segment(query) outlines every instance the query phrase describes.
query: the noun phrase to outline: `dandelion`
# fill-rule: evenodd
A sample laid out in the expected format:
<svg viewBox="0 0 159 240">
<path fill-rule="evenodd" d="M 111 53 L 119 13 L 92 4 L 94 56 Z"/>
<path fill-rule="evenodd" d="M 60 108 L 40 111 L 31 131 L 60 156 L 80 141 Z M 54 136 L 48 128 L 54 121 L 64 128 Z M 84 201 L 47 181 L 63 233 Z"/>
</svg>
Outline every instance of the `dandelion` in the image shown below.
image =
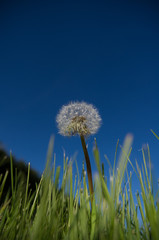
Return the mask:
<svg viewBox="0 0 159 240">
<path fill-rule="evenodd" d="M 88 136 L 97 132 L 101 124 L 101 118 L 97 110 L 92 104 L 88 104 L 84 102 L 75 102 L 67 105 L 64 105 L 57 116 L 56 120 L 58 125 L 59 131 L 60 134 L 64 136 L 73 136 L 78 135 L 80 136 L 83 149 L 85 157 L 87 169 L 89 188 L 90 193 L 91 197 L 91 204 L 93 200 L 93 192 L 92 174 L 90 161 L 85 141 L 85 136 Z"/>
<path fill-rule="evenodd" d="M 59 132 L 61 135 L 66 136 L 82 135 L 84 136 L 92 134 L 95 134 L 99 128 L 101 123 L 101 119 L 96 108 L 91 104 L 88 104 L 84 102 L 75 102 L 67 105 L 64 105 L 57 116 L 56 120 L 58 124 Z"/>
</svg>

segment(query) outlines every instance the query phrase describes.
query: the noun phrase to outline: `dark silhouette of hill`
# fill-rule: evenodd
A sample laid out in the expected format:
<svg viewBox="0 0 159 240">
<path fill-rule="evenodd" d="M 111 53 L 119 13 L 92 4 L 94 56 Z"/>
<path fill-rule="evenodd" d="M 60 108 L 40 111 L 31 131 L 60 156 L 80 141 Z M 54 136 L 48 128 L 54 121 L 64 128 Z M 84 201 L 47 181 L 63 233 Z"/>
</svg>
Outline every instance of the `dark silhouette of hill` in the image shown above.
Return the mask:
<svg viewBox="0 0 159 240">
<path fill-rule="evenodd" d="M 8 171 L 8 175 L 5 183 L 2 196 L 0 200 L 0 204 L 5 198 L 8 191 L 11 197 L 11 170 L 10 157 L 4 149 L 0 148 L 0 175 L 2 175 L 2 178 L 1 183 L 5 175 L 6 171 Z M 28 165 L 23 161 L 17 161 L 15 157 L 13 156 L 12 155 L 13 163 L 13 175 L 14 183 L 16 178 L 17 180 L 17 186 L 20 182 L 22 184 L 25 189 L 26 185 L 28 172 Z M 38 184 L 40 180 L 40 176 L 35 170 L 31 169 L 30 168 L 29 181 L 29 192 L 34 192 L 36 189 L 36 184 Z"/>
</svg>

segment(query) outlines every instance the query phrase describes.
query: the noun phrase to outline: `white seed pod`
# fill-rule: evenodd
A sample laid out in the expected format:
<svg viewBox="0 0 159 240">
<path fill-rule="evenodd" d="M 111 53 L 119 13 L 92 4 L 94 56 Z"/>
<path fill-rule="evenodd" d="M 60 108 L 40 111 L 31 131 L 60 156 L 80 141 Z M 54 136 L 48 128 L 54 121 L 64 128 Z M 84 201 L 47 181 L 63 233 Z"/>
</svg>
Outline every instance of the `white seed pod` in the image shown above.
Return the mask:
<svg viewBox="0 0 159 240">
<path fill-rule="evenodd" d="M 84 102 L 74 102 L 67 105 L 64 105 L 59 112 L 56 119 L 58 125 L 59 133 L 64 136 L 69 136 L 80 135 L 87 136 L 85 135 L 95 134 L 98 130 L 101 124 L 101 118 L 97 110 L 92 104 L 88 104 Z"/>
</svg>

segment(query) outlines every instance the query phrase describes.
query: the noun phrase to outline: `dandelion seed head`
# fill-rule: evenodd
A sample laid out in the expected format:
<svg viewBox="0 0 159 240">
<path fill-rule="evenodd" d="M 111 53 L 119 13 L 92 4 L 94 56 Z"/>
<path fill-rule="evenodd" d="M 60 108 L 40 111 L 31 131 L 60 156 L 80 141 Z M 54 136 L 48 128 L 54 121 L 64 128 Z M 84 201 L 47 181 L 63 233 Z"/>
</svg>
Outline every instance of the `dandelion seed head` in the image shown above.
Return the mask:
<svg viewBox="0 0 159 240">
<path fill-rule="evenodd" d="M 88 104 L 84 102 L 74 102 L 67 105 L 64 105 L 59 112 L 59 113 L 56 118 L 57 123 L 58 125 L 59 133 L 64 136 L 84 135 L 84 136 L 92 134 L 95 134 L 98 130 L 101 124 L 101 118 L 97 110 L 92 104 Z"/>
</svg>

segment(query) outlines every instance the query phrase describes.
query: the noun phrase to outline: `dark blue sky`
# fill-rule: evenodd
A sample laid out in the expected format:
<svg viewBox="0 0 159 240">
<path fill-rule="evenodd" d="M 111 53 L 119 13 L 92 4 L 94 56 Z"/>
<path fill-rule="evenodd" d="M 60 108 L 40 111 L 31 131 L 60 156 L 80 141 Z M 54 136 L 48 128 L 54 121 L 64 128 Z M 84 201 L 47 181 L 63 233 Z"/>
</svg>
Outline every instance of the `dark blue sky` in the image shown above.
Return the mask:
<svg viewBox="0 0 159 240">
<path fill-rule="evenodd" d="M 105 162 L 103 153 L 107 154 L 112 164 L 118 137 L 121 145 L 126 134 L 131 132 L 134 136 L 133 150 L 131 159 L 134 164 L 136 159 L 141 162 L 142 156 L 140 150 L 143 144 L 149 143 L 155 176 L 158 177 L 159 161 L 159 143 L 150 131 L 150 127 L 159 135 L 159 4 L 154 1 L 68 1 L 23 1 L 11 2 L 2 0 L 0 4 L 0 140 L 8 151 L 11 149 L 14 155 L 19 159 L 23 159 L 27 162 L 31 162 L 31 166 L 40 172 L 44 170 L 46 153 L 49 140 L 51 134 L 55 134 L 55 143 L 54 150 L 57 156 L 56 165 L 63 165 L 63 147 L 70 158 L 77 151 L 77 161 L 80 168 L 83 156 L 79 137 L 66 138 L 58 135 L 55 119 L 60 107 L 64 104 L 77 100 L 83 100 L 96 106 L 102 118 L 103 123 L 99 131 L 96 135 L 97 141 L 101 154 L 101 160 Z M 87 140 L 94 173 L 96 170 L 92 154 L 93 136 Z"/>
</svg>

